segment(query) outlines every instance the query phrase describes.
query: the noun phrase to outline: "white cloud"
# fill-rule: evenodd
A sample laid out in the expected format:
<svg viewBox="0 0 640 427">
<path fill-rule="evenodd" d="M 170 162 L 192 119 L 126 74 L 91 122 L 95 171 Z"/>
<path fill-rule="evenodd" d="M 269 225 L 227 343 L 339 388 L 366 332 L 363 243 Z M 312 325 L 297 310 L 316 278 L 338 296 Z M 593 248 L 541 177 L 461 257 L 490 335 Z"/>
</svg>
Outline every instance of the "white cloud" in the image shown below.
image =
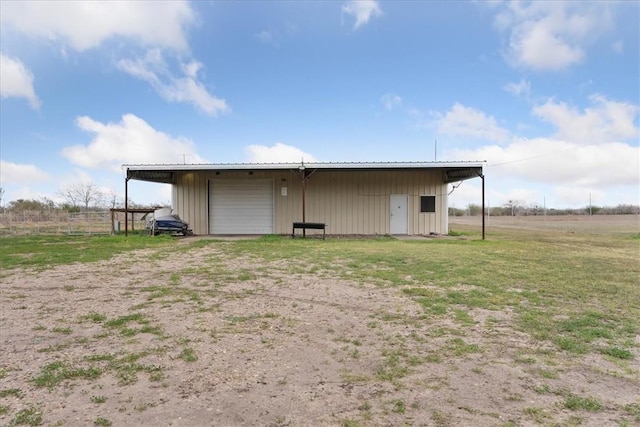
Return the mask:
<svg viewBox="0 0 640 427">
<path fill-rule="evenodd" d="M 31 164 L 19 164 L 0 160 L 0 181 L 1 185 L 17 184 L 21 184 L 23 185 L 31 183 L 45 182 L 49 178 L 48 174 L 40 169 L 36 166 Z"/>
<path fill-rule="evenodd" d="M 402 98 L 399 96 L 395 94 L 391 93 L 387 93 L 381 97 L 381 101 L 384 106 L 387 110 L 391 110 L 401 105 L 402 103 Z"/>
<path fill-rule="evenodd" d="M 437 118 L 435 124 L 437 129 L 440 134 L 454 136 L 465 136 L 485 140 L 499 142 L 504 142 L 509 139 L 510 135 L 508 131 L 498 126 L 494 117 L 486 115 L 484 112 L 456 103 L 451 109 L 443 115 L 435 113 Z"/>
<path fill-rule="evenodd" d="M 260 32 L 255 35 L 258 40 L 264 44 L 277 45 L 276 37 L 273 32 L 264 30 Z"/>
<path fill-rule="evenodd" d="M 582 113 L 564 103 L 551 100 L 539 106 L 534 107 L 533 114 L 557 127 L 556 138 L 573 142 L 588 144 L 594 144 L 619 140 L 636 139 L 640 133 L 635 124 L 635 119 L 638 113 L 638 106 L 623 102 L 611 101 L 600 95 L 594 95 L 589 98 L 593 106 L 585 109 Z"/>
<path fill-rule="evenodd" d="M 304 160 L 304 162 L 317 162 L 316 158 L 312 155 L 303 151 L 299 148 L 281 143 L 277 143 L 271 147 L 263 145 L 250 145 L 244 148 L 245 152 L 248 156 L 248 162 L 253 163 L 299 163 Z"/>
<path fill-rule="evenodd" d="M 622 40 L 618 40 L 612 44 L 612 48 L 614 52 L 618 54 L 622 54 L 624 51 L 624 44 Z"/>
<path fill-rule="evenodd" d="M 586 56 L 586 49 L 593 40 L 613 26 L 613 20 L 611 15 L 612 2 L 567 2 L 563 1 L 543 2 L 520 2 L 514 1 L 508 3 L 496 17 L 495 23 L 498 28 L 509 33 L 508 47 L 506 52 L 508 59 L 516 65 L 539 70 L 558 70 L 582 62 Z"/>
<path fill-rule="evenodd" d="M 33 76 L 31 72 L 20 60 L 11 58 L 0 53 L 0 95 L 2 98 L 15 97 L 21 97 L 26 98 L 34 109 L 38 109 L 41 103 L 35 93 L 33 86 Z"/>
<path fill-rule="evenodd" d="M 618 142 L 587 146 L 555 139 L 544 138 L 528 139 L 520 138 L 505 146 L 492 145 L 463 150 L 452 150 L 446 154 L 450 159 L 476 159 L 487 160 L 488 173 L 493 176 L 498 176 L 502 179 L 522 179 L 535 183 L 547 183 L 555 185 L 603 187 L 621 185 L 640 186 L 640 148 Z"/>
<path fill-rule="evenodd" d="M 76 123 L 79 128 L 94 135 L 92 141 L 87 145 L 76 145 L 63 148 L 62 154 L 74 164 L 85 168 L 109 170 L 115 172 L 120 172 L 122 164 L 128 163 L 133 164 L 180 163 L 185 159 L 190 163 L 203 163 L 207 162 L 197 154 L 195 144 L 188 139 L 180 137 L 175 138 L 155 129 L 142 119 L 132 114 L 125 114 L 120 123 L 113 123 L 103 124 L 86 116 L 78 117 Z"/>
<path fill-rule="evenodd" d="M 181 74 L 172 73 L 164 62 L 160 48 L 183 56 L 189 49 L 186 33 L 187 27 L 197 22 L 196 16 L 187 0 L 157 2 L 135 1 L 90 1 L 80 2 L 58 1 L 32 2 L 0 2 L 2 9 L 0 16 L 3 27 L 19 31 L 31 36 L 45 38 L 60 44 L 64 56 L 68 47 L 80 52 L 95 48 L 112 39 L 126 39 L 150 49 L 145 57 L 131 60 L 123 59 L 118 62 L 118 67 L 129 74 L 146 81 L 167 101 L 192 103 L 207 114 L 214 116 L 229 109 L 225 101 L 212 95 L 197 76 L 203 65 L 196 61 L 180 63 Z"/>
<path fill-rule="evenodd" d="M 504 90 L 513 95 L 518 96 L 522 95 L 527 98 L 529 97 L 531 90 L 531 85 L 529 81 L 524 79 L 517 83 L 512 82 L 505 85 Z"/>
<path fill-rule="evenodd" d="M 209 93 L 197 76 L 203 65 L 196 61 L 180 64 L 183 76 L 175 76 L 169 68 L 160 50 L 151 48 L 144 57 L 131 60 L 123 59 L 118 62 L 118 68 L 125 72 L 150 84 L 158 93 L 161 97 L 170 102 L 189 102 L 207 114 L 214 116 L 231 110 L 224 99 L 218 98 Z"/>
<path fill-rule="evenodd" d="M 187 50 L 188 46 L 184 28 L 196 21 L 195 15 L 188 2 L 184 0 L 156 2 L 134 1 L 88 1 L 83 2 L 63 1 L 46 1 L 42 2 L 22 1 L 1 2 L 0 22 L 29 35 L 67 43 L 75 50 L 82 51 L 97 47 L 105 41 L 118 36 L 131 38 L 147 46 L 159 46 L 181 51 Z"/>
<path fill-rule="evenodd" d="M 368 23 L 371 17 L 382 15 L 382 11 L 377 1 L 375 0 L 352 0 L 345 3 L 342 7 L 342 12 L 348 15 L 352 15 L 355 19 L 354 30 L 358 29 L 361 26 Z"/>
</svg>

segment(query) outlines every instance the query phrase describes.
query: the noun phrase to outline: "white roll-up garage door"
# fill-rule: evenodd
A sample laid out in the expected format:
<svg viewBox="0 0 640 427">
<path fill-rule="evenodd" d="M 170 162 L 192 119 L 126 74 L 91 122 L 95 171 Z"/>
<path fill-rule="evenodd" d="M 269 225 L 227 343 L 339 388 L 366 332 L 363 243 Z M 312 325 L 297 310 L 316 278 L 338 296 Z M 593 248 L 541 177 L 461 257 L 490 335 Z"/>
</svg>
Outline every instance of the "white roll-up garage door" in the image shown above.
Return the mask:
<svg viewBox="0 0 640 427">
<path fill-rule="evenodd" d="M 210 234 L 273 234 L 273 181 L 261 179 L 236 180 L 228 179 L 212 179 L 210 183 L 209 211 L 210 215 Z"/>
</svg>

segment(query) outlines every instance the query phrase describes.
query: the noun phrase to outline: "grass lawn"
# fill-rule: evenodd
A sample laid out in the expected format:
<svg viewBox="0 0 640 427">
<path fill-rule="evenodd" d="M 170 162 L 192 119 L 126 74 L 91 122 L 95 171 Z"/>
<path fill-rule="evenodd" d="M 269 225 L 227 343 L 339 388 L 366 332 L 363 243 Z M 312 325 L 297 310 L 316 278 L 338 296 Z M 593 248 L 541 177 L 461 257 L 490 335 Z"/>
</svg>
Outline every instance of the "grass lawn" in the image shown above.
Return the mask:
<svg viewBox="0 0 640 427">
<path fill-rule="evenodd" d="M 252 240 L 179 239 L 141 236 L 81 237 L 13 237 L 0 239 L 0 296 L 4 349 L 0 366 L 0 425 L 72 425 L 75 410 L 88 414 L 80 423 L 99 425 L 166 425 L 168 413 L 179 413 L 192 423 L 296 425 L 304 424 L 361 425 L 425 424 L 430 425 L 633 425 L 640 422 L 640 394 L 628 390 L 640 390 L 640 234 L 635 221 L 630 228 L 607 229 L 607 224 L 590 223 L 580 231 L 546 230 L 513 226 L 492 228 L 483 242 L 475 225 L 455 224 L 457 237 L 414 240 L 376 239 L 294 239 L 274 235 Z M 211 412 L 217 403 L 227 408 Z M 193 402 L 207 402 L 207 409 Z"/>
</svg>

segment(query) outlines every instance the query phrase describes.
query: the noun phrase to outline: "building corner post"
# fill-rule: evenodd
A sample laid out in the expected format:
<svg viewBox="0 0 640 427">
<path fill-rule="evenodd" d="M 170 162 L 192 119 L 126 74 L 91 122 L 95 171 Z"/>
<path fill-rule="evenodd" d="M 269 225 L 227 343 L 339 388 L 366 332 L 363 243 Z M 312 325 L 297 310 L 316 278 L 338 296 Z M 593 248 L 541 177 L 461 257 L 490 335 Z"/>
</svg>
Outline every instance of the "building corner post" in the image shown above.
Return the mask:
<svg viewBox="0 0 640 427">
<path fill-rule="evenodd" d="M 486 217 L 485 210 L 485 175 L 483 174 L 481 175 L 482 185 L 482 240 L 485 240 L 485 215 Z"/>
<path fill-rule="evenodd" d="M 125 180 L 125 204 L 124 202 L 125 208 L 125 236 L 128 236 L 128 183 L 129 179 L 128 174 L 128 168 L 127 170 Z"/>
</svg>

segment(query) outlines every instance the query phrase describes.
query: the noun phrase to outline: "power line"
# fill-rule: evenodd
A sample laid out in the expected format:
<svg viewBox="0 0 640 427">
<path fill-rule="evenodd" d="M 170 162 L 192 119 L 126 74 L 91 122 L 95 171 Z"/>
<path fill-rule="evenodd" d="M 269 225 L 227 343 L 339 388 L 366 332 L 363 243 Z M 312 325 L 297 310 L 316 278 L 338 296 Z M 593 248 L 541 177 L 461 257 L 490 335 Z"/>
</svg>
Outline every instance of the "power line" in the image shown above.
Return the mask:
<svg viewBox="0 0 640 427">
<path fill-rule="evenodd" d="M 570 148 L 568 149 L 550 152 L 534 156 L 518 159 L 499 163 L 493 164 L 487 164 L 487 167 L 491 167 L 500 166 L 513 163 L 531 160 L 543 157 L 554 154 L 565 152 L 573 149 L 574 148 Z"/>
</svg>

